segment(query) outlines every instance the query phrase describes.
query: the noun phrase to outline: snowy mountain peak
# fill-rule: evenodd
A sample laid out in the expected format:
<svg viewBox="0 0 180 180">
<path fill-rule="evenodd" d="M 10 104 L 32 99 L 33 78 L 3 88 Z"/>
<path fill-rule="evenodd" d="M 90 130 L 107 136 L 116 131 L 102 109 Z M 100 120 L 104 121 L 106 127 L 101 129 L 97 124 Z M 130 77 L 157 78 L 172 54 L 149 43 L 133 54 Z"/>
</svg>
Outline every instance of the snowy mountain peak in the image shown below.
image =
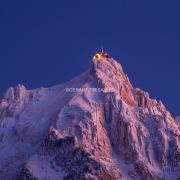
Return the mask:
<svg viewBox="0 0 180 180">
<path fill-rule="evenodd" d="M 150 180 L 167 179 L 175 179 L 180 177 L 180 144 L 179 140 L 180 136 L 179 117 L 174 120 L 170 113 L 166 109 L 162 103 L 150 98 L 148 93 L 138 88 L 134 88 L 119 63 L 112 58 L 107 53 L 101 52 L 93 56 L 92 65 L 88 71 L 66 83 L 48 88 L 43 88 L 32 90 L 28 90 L 22 85 L 8 89 L 0 101 L 0 179 L 8 180 L 13 179 L 34 179 L 39 180 L 48 179 L 52 180 L 63 179 L 81 180 L 86 179 L 118 180 L 123 179 L 146 179 Z"/>
<path fill-rule="evenodd" d="M 92 64 L 91 71 L 93 75 L 97 81 L 99 86 L 103 88 L 108 91 L 108 90 L 115 93 L 121 99 L 129 105 L 136 107 L 139 106 L 149 106 L 147 105 L 158 103 L 154 100 L 151 100 L 148 93 L 143 91 L 142 90 L 138 88 L 134 88 L 129 80 L 128 76 L 124 73 L 122 66 L 115 60 L 113 58 L 107 57 L 103 57 L 103 58 L 99 60 L 95 58 L 93 59 Z"/>
<path fill-rule="evenodd" d="M 108 57 L 102 57 L 104 58 L 100 60 L 94 59 L 93 58 L 91 69 L 92 74 L 94 74 L 95 78 L 97 78 L 98 81 L 101 81 L 102 85 L 107 88 L 111 88 L 115 90 L 120 91 L 121 86 L 125 85 L 129 86 L 130 89 L 132 89 L 132 86 L 127 76 L 124 72 L 121 66 L 117 61 L 112 58 Z"/>
<path fill-rule="evenodd" d="M 104 54 L 106 55 L 102 55 L 98 58 L 95 57 L 98 55 L 95 55 L 92 61 L 91 71 L 99 75 L 105 75 L 104 77 L 112 78 L 113 77 L 117 76 L 121 76 L 125 77 L 125 75 L 121 66 L 118 62 L 109 56 L 110 55 Z"/>
</svg>

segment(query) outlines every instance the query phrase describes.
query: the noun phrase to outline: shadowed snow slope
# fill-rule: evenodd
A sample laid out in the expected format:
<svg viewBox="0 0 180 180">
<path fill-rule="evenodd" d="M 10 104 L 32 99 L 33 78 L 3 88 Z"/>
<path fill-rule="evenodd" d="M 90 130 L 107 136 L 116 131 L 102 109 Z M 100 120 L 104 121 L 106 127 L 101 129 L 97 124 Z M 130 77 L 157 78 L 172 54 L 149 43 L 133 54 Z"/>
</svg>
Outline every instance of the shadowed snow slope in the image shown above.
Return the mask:
<svg viewBox="0 0 180 180">
<path fill-rule="evenodd" d="M 133 87 L 121 66 L 116 61 L 109 57 L 106 57 L 101 60 L 93 59 L 91 67 L 88 71 L 66 83 L 48 88 L 43 88 L 32 90 L 28 90 L 22 85 L 9 88 L 0 100 L 0 179 L 6 180 L 33 179 L 42 180 L 47 179 L 51 180 L 68 179 L 76 180 L 103 179 L 101 180 L 140 179 L 154 180 L 163 179 L 176 179 L 180 178 L 180 147 L 179 140 L 180 134 L 179 117 L 174 119 L 162 103 L 150 98 L 147 92 Z"/>
</svg>

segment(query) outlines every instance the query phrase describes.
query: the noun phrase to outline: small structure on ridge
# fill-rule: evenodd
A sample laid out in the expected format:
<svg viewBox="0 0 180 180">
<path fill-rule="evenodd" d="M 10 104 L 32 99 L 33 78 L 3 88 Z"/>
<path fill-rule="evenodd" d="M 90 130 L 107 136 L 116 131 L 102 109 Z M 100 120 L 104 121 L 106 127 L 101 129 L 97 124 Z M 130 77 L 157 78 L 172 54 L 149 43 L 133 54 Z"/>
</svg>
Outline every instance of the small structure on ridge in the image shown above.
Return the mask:
<svg viewBox="0 0 180 180">
<path fill-rule="evenodd" d="M 93 58 L 93 59 L 97 60 L 101 60 L 99 61 L 109 58 L 109 55 L 105 52 L 104 51 L 102 47 L 101 52 L 96 53 Z"/>
</svg>

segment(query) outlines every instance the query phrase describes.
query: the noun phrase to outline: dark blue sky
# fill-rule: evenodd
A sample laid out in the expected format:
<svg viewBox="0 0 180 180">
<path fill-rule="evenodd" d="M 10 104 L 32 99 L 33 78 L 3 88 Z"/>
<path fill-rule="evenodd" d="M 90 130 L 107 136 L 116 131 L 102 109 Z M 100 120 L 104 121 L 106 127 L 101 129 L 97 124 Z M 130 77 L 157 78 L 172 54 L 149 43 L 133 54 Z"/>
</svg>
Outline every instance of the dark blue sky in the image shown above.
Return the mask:
<svg viewBox="0 0 180 180">
<path fill-rule="evenodd" d="M 20 0 L 7 1 L 0 1 L 0 92 L 3 93 L 9 86 L 13 86 L 19 83 L 23 84 L 28 88 L 34 88 L 42 86 L 46 87 L 66 81 L 81 73 L 89 67 L 91 58 L 96 51 L 103 45 L 107 52 L 121 63 L 133 84 L 149 92 L 152 97 L 162 101 L 174 115 L 180 114 L 180 85 L 179 81 L 180 73 L 180 4 L 178 0 L 169 1 L 163 0 L 153 0 L 149 1 L 141 0 L 103 0 L 99 1 L 95 0 L 79 0 L 73 1 L 66 0 L 38 1 Z"/>
</svg>

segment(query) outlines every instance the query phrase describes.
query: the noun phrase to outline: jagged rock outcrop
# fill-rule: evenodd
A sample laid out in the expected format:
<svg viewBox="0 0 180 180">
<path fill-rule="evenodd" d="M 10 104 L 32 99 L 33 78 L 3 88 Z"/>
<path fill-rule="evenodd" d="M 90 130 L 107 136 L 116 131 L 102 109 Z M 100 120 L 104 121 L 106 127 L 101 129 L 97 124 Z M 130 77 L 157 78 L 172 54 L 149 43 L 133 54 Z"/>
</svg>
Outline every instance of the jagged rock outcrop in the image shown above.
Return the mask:
<svg viewBox="0 0 180 180">
<path fill-rule="evenodd" d="M 138 88 L 134 88 L 122 68 L 120 64 L 108 56 L 100 60 L 93 59 L 91 69 L 80 76 L 64 84 L 48 88 L 44 88 L 33 90 L 26 90 L 25 86 L 19 85 L 14 88 L 9 88 L 0 101 L 0 179 L 50 179 L 54 180 L 59 179 L 72 179 L 76 180 L 91 179 L 113 180 L 128 179 L 146 179 L 150 180 L 167 179 L 177 179 L 180 175 L 180 147 L 179 143 L 180 133 L 179 118 L 174 119 L 166 109 L 162 102 L 151 99 L 148 93 Z"/>
<path fill-rule="evenodd" d="M 8 88 L 8 89 L 0 100 L 0 117 L 13 117 L 21 113 L 26 105 L 30 102 L 33 101 L 38 101 L 38 100 L 42 94 L 43 96 L 43 90 L 45 89 L 39 89 L 32 91 L 28 91 L 25 87 L 25 86 L 19 84 L 15 87 L 12 87 Z"/>
<path fill-rule="evenodd" d="M 175 118 L 175 121 L 179 127 L 180 123 L 180 116 L 179 116 Z"/>
</svg>

